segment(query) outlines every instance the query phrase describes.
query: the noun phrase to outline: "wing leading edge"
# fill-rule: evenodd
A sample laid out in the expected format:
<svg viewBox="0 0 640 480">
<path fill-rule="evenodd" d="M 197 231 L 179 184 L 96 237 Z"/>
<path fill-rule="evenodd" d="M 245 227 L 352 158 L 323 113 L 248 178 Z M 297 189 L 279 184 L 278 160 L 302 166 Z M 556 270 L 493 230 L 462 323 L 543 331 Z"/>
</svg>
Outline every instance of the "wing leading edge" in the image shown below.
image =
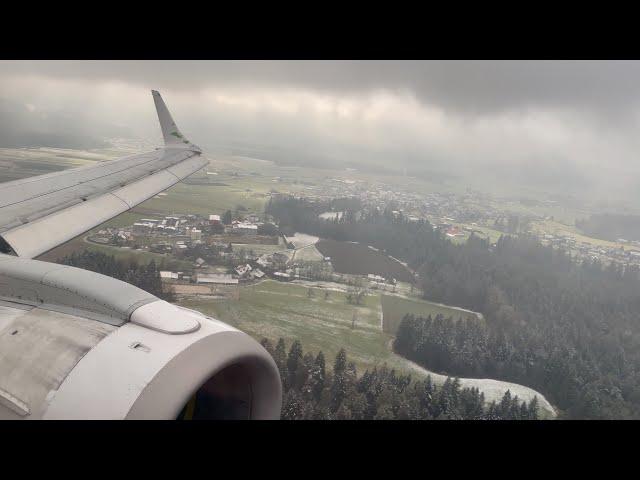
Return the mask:
<svg viewBox="0 0 640 480">
<path fill-rule="evenodd" d="M 154 151 L 98 164 L 0 184 L 0 252 L 15 254 L 21 257 L 32 258 L 49 250 L 128 210 L 168 188 L 207 165 L 208 160 L 202 157 L 200 148 L 186 140 L 179 131 L 159 93 L 153 90 L 153 96 L 166 145 Z"/>
</svg>

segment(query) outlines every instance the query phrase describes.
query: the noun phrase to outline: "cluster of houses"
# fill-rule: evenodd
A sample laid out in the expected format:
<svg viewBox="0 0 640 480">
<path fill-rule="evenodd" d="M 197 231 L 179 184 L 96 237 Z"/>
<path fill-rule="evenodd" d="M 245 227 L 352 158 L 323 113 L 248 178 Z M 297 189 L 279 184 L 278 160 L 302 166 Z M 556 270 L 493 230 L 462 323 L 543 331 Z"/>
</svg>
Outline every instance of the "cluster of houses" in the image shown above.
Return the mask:
<svg viewBox="0 0 640 480">
<path fill-rule="evenodd" d="M 395 278 L 387 279 L 379 275 L 373 274 L 368 274 L 367 279 L 369 283 L 369 287 L 373 289 L 385 289 L 389 285 L 396 285 L 397 281 Z"/>
<path fill-rule="evenodd" d="M 112 227 L 103 229 L 91 235 L 88 239 L 93 242 L 108 245 L 116 245 L 122 247 L 135 247 L 152 251 L 158 253 L 170 253 L 179 254 L 186 251 L 189 245 L 204 243 L 211 234 L 257 235 L 259 227 L 262 223 L 257 215 L 249 215 L 244 218 L 234 220 L 228 225 L 224 225 L 220 215 L 213 214 L 206 217 L 195 215 L 166 216 L 162 218 L 143 218 L 128 227 Z"/>
<path fill-rule="evenodd" d="M 624 264 L 633 264 L 640 265 L 640 250 L 630 249 L 625 249 L 623 245 L 632 245 L 640 248 L 640 242 L 636 241 L 629 241 L 625 239 L 617 239 L 618 245 L 612 246 L 600 245 L 596 245 L 583 241 L 577 241 L 571 234 L 545 233 L 536 236 L 543 245 L 549 245 L 558 248 L 563 248 L 583 259 L 598 260 L 608 262 L 612 261 Z"/>
</svg>

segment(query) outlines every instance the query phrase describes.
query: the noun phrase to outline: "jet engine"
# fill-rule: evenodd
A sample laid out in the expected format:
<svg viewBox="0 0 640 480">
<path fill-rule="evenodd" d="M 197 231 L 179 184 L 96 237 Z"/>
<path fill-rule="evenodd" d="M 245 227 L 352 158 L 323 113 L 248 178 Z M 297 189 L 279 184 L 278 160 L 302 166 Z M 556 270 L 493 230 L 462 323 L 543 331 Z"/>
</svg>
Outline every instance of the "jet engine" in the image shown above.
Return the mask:
<svg viewBox="0 0 640 480">
<path fill-rule="evenodd" d="M 281 383 L 277 367 L 270 355 L 261 345 L 243 332 L 198 312 L 171 304 L 127 283 L 99 274 L 72 267 L 0 254 L 0 419 L 279 419 L 281 406 Z"/>
</svg>

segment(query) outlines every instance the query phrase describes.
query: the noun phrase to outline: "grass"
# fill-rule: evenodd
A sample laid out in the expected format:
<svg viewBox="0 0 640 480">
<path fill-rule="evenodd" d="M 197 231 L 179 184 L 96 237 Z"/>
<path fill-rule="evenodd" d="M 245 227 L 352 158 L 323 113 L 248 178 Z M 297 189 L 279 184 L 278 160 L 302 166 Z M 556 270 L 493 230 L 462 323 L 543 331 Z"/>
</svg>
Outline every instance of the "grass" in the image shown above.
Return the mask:
<svg viewBox="0 0 640 480">
<path fill-rule="evenodd" d="M 452 318 L 455 320 L 465 319 L 471 317 L 478 318 L 475 314 L 466 312 L 450 307 L 422 300 L 405 298 L 388 295 L 381 295 L 381 304 L 384 317 L 383 328 L 385 332 L 395 334 L 405 314 L 412 314 L 419 316 L 426 317 L 430 315 L 433 317 L 440 314 L 447 318 Z"/>
<path fill-rule="evenodd" d="M 354 361 L 359 373 L 385 364 L 403 374 L 411 374 L 413 378 L 422 378 L 426 373 L 425 369 L 415 367 L 402 357 L 393 353 L 390 348 L 393 336 L 380 328 L 382 309 L 390 310 L 398 315 L 406 308 L 422 313 L 444 308 L 428 302 L 401 299 L 394 303 L 395 297 L 377 294 L 366 296 L 362 305 L 358 306 L 348 304 L 344 293 L 330 291 L 328 299 L 323 296 L 326 290 L 267 280 L 255 285 L 240 287 L 239 300 L 228 299 L 220 300 L 195 298 L 179 300 L 180 305 L 200 311 L 230 324 L 259 340 L 266 337 L 274 343 L 282 336 L 289 347 L 295 339 L 300 340 L 306 352 L 316 353 L 322 350 L 330 366 L 341 347 L 346 349 L 350 361 Z M 524 399 L 536 393 L 525 387 L 492 380 L 460 379 L 463 387 L 475 386 L 484 390 L 487 401 L 500 400 L 507 387 Z M 433 380 L 439 384 L 445 381 L 445 376 L 431 373 Z M 355 329 L 351 328 L 354 312 L 357 312 Z M 541 409 L 541 415 L 548 416 L 552 414 Z M 309 290 L 313 292 L 312 296 L 307 295 Z"/>
<path fill-rule="evenodd" d="M 231 186 L 193 185 L 182 183 L 178 183 L 167 191 L 165 196 L 149 199 L 136 207 L 136 211 L 146 215 L 159 214 L 169 215 L 173 213 L 196 214 L 206 215 L 223 213 L 227 210 L 235 210 L 240 204 L 248 210 L 242 213 L 262 213 L 267 199 L 267 195 L 247 192 Z"/>
<path fill-rule="evenodd" d="M 179 304 L 207 313 L 240 329 L 258 339 L 267 338 L 274 342 L 283 337 L 289 344 L 299 338 L 306 350 L 316 352 L 321 350 L 332 360 L 343 346 L 348 352 L 350 359 L 356 363 L 359 372 L 388 361 L 394 363 L 388 345 L 392 337 L 380 330 L 380 301 L 378 295 L 367 296 L 361 306 L 347 304 L 345 294 L 331 291 L 325 301 L 324 290 L 268 280 L 255 285 L 241 288 L 239 300 L 224 300 L 194 299 L 182 300 Z M 356 311 L 356 328 L 350 328 Z M 313 296 L 308 296 L 309 289 L 313 292 Z"/>
<path fill-rule="evenodd" d="M 581 233 L 579 231 L 576 227 L 565 225 L 556 221 L 547 220 L 533 223 L 532 225 L 533 230 L 539 233 L 544 232 L 551 234 L 558 234 L 571 235 L 578 242 L 582 242 L 590 244 L 594 246 L 618 248 L 622 247 L 626 250 L 640 250 L 639 248 L 633 245 L 624 244 L 588 236 Z"/>
<path fill-rule="evenodd" d="M 133 261 L 143 264 L 147 264 L 153 260 L 158 265 L 164 265 L 164 268 L 171 270 L 190 270 L 192 266 L 191 262 L 176 259 L 173 257 L 146 251 L 139 251 L 104 245 L 95 244 L 84 240 L 86 233 L 61 245 L 36 258 L 43 261 L 55 262 L 75 252 L 80 252 L 86 250 L 102 252 L 108 255 L 113 255 L 117 260 L 121 260 L 126 262 Z"/>
<path fill-rule="evenodd" d="M 331 291 L 325 301 L 325 289 L 311 288 L 313 295 L 308 296 L 309 288 L 305 286 L 286 284 L 268 280 L 252 286 L 240 287 L 240 300 L 184 299 L 180 301 L 182 305 L 202 311 L 231 324 L 258 339 L 265 337 L 275 341 L 282 336 L 289 344 L 299 338 L 308 352 L 324 351 L 330 365 L 340 348 L 344 347 L 361 372 L 384 363 L 404 373 L 413 373 L 414 377 L 423 375 L 411 369 L 407 361 L 390 352 L 393 327 L 405 313 L 459 315 L 459 311 L 418 300 L 405 299 L 377 293 L 367 296 L 361 306 L 349 305 L 343 293 Z M 302 167 L 278 166 L 271 163 L 230 157 L 215 159 L 204 171 L 216 171 L 218 175 L 207 175 L 201 172 L 168 190 L 167 195 L 153 198 L 96 228 L 127 226 L 144 217 L 177 213 L 208 215 L 236 209 L 240 204 L 248 210 L 244 213 L 262 213 L 270 191 L 291 192 L 306 192 L 309 185 L 314 185 L 320 193 L 328 178 L 340 178 L 345 175 L 368 184 L 383 182 L 398 189 L 418 192 L 437 191 L 451 191 L 455 186 L 461 194 L 466 187 L 460 180 L 436 182 L 410 177 L 374 174 Z M 93 153 L 52 150 L 47 151 L 25 150 L 4 151 L 0 150 L 0 166 L 5 168 L 6 180 L 87 164 L 97 159 Z M 157 254 L 86 243 L 82 235 L 44 255 L 42 259 L 51 261 L 73 252 L 86 249 L 102 251 L 123 260 L 133 259 L 143 263 L 153 260 L 175 270 L 187 269 L 191 264 Z M 356 256 L 345 254 L 346 261 L 366 269 L 381 263 L 380 256 L 393 263 L 395 268 L 403 266 L 361 245 Z M 315 247 L 299 250 L 296 256 L 316 257 Z M 117 148 L 100 152 L 104 158 L 121 155 Z M 381 270 L 362 273 L 385 273 L 387 263 Z M 382 311 L 386 320 L 384 331 L 381 325 Z M 272 181 L 275 176 L 283 178 L 281 182 Z M 356 327 L 351 328 L 355 311 Z M 408 284 L 402 284 L 404 290 L 409 290 Z"/>
<path fill-rule="evenodd" d="M 238 252 L 243 250 L 247 253 L 252 252 L 257 255 L 272 254 L 276 252 L 281 252 L 290 256 L 293 251 L 288 249 L 283 245 L 274 245 L 256 244 L 232 243 L 232 247 L 234 252 Z"/>
<path fill-rule="evenodd" d="M 322 254 L 318 251 L 315 245 L 309 245 L 296 250 L 295 255 L 295 261 L 316 262 L 321 262 L 324 258 Z"/>
</svg>

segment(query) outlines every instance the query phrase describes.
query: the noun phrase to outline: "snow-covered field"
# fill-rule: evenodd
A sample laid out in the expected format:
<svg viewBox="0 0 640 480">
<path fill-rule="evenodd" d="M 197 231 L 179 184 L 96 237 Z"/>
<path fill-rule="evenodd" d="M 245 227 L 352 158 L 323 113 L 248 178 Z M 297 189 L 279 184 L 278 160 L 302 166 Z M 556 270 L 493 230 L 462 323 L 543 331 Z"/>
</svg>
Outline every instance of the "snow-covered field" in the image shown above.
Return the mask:
<svg viewBox="0 0 640 480">
<path fill-rule="evenodd" d="M 320 262 L 325 258 L 317 249 L 314 245 L 309 245 L 304 247 L 300 248 L 295 251 L 295 260 L 298 261 L 316 262 Z"/>
<path fill-rule="evenodd" d="M 477 388 L 484 394 L 486 403 L 493 401 L 500 402 L 505 392 L 509 390 L 512 397 L 516 396 L 521 400 L 529 402 L 534 396 L 538 396 L 538 402 L 541 410 L 546 413 L 542 417 L 552 418 L 556 416 L 556 412 L 544 396 L 538 392 L 528 387 L 513 383 L 491 379 L 482 379 L 460 378 L 460 385 L 464 388 Z M 393 355 L 404 362 L 413 370 L 424 375 L 430 375 L 433 381 L 438 384 L 444 383 L 447 377 L 430 371 L 421 366 L 394 353 Z"/>
<path fill-rule="evenodd" d="M 296 232 L 294 236 L 286 237 L 287 242 L 292 243 L 296 249 L 308 246 L 313 245 L 319 241 L 319 237 L 298 232 Z"/>
</svg>

